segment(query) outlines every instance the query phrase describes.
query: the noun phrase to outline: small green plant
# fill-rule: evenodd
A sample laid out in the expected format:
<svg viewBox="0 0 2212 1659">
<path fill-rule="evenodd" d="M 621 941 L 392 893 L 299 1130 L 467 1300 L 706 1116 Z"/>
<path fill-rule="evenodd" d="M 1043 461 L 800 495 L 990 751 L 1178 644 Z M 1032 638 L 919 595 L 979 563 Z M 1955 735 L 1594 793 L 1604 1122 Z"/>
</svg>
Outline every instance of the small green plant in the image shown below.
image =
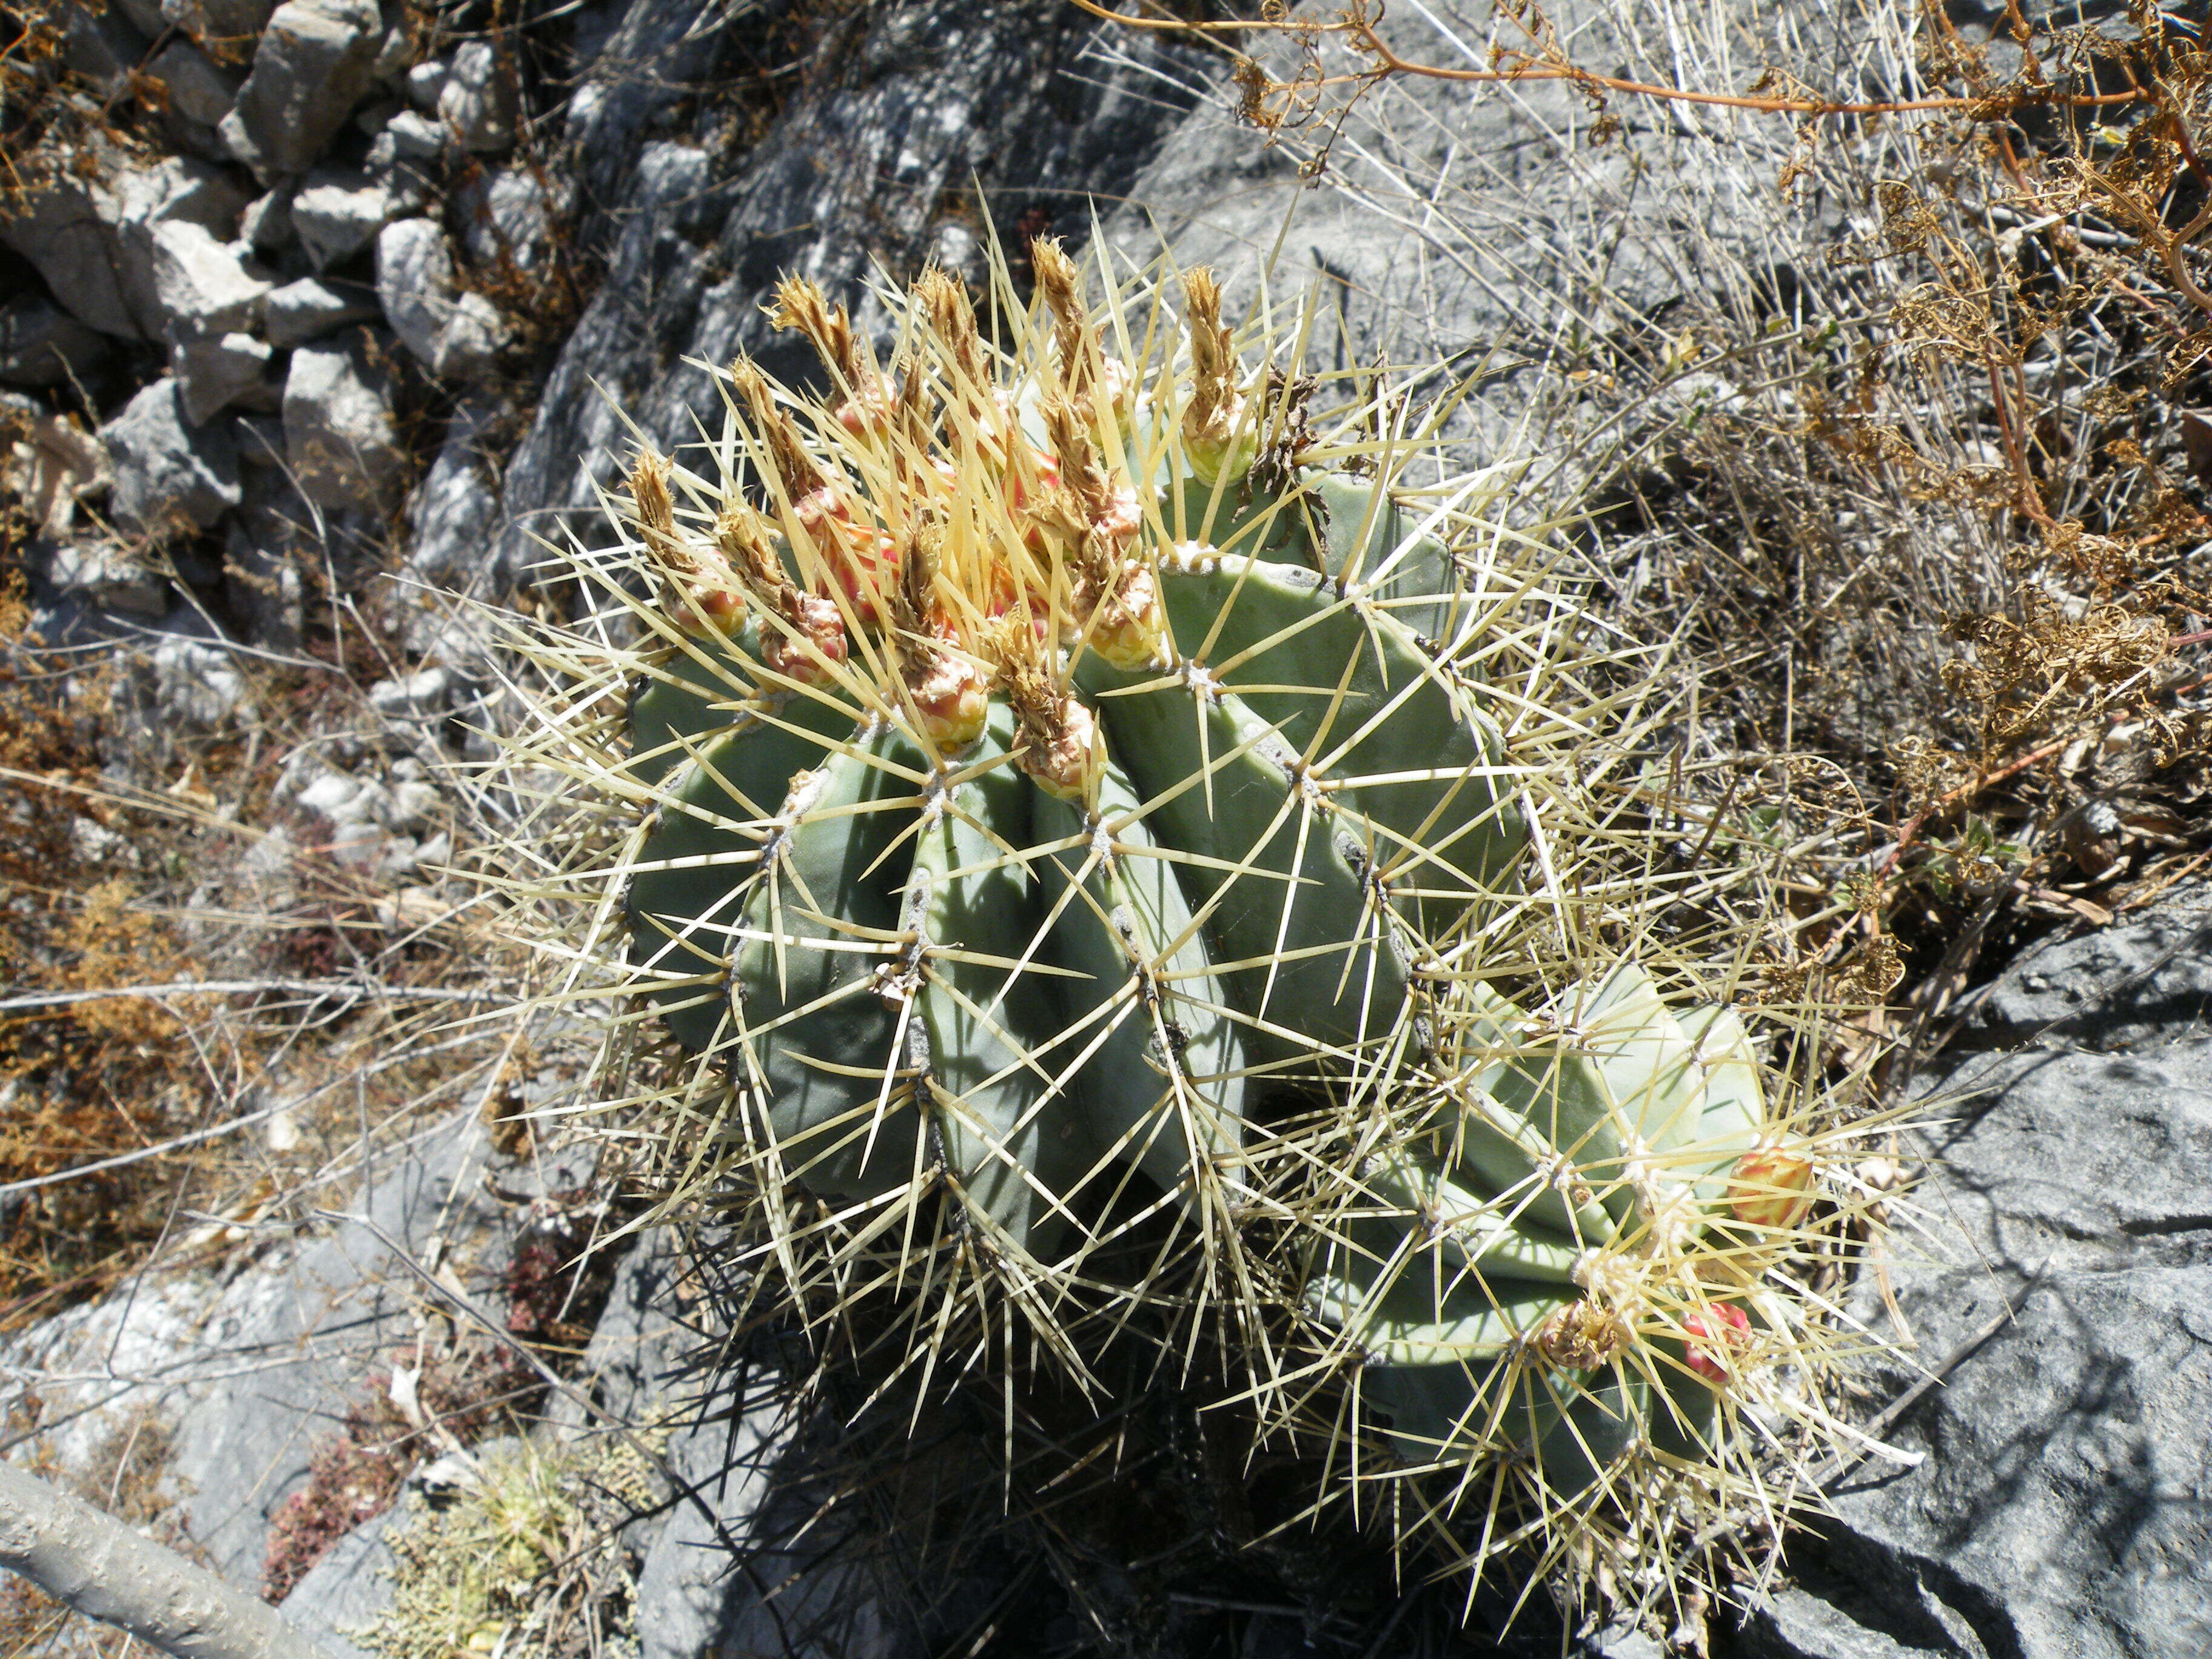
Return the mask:
<svg viewBox="0 0 2212 1659">
<path fill-rule="evenodd" d="M 636 1652 L 638 1634 L 630 1618 L 635 1563 L 622 1534 L 623 1523 L 658 1499 L 657 1476 L 647 1453 L 629 1438 L 608 1439 L 544 1449 L 526 1441 L 495 1442 L 473 1461 L 459 1488 L 445 1502 L 421 1508 L 389 1535 L 396 1586 L 391 1607 L 356 1639 L 386 1659 L 448 1659 L 459 1654 L 527 1654 L 551 1659 Z"/>
<path fill-rule="evenodd" d="M 1837 1206 L 1814 1112 L 1769 1110 L 1758 1047 L 1735 1012 L 1686 1003 L 1734 980 L 1745 935 L 1655 925 L 1668 895 L 1712 879 L 1666 864 L 1638 750 L 1667 701 L 1650 655 L 1615 640 L 1550 576 L 1547 532 L 1486 515 L 1514 475 L 1444 468 L 1449 400 L 1419 420 L 1376 382 L 1348 379 L 1325 418 L 1291 327 L 1264 312 L 1239 343 L 1209 272 L 1087 303 L 1074 263 L 1041 242 L 1030 304 L 1001 279 L 985 313 L 943 272 L 882 297 L 895 329 L 886 363 L 811 284 L 787 280 L 772 316 L 818 349 L 829 390 L 797 392 L 742 360 L 723 374 L 723 431 L 685 465 L 645 447 L 610 509 L 619 544 L 565 556 L 580 614 L 519 641 L 550 686 L 501 769 L 520 806 L 511 890 L 531 907 L 569 896 L 558 989 L 615 1002 L 596 1090 L 640 1114 L 672 1210 L 710 1200 L 746 1222 L 756 1297 L 853 1349 L 889 1340 L 894 1365 L 1013 1368 L 1017 1327 L 1080 1384 L 1117 1333 L 1218 1355 L 1267 1425 L 1317 1444 L 1328 1474 L 1443 1476 L 1419 1513 L 1453 1522 L 1466 1490 L 1493 1481 L 1474 1561 L 1535 1540 L 1553 1565 L 1714 1514 L 1761 1483 L 1740 1408 L 1755 1398 L 1805 1431 L 1827 1432 L 1817 1377 L 1838 1351 L 1796 1270 L 1825 1247 L 1812 1211 Z M 1794 1395 L 1753 1381 L 1787 1363 L 1814 1385 Z"/>
</svg>

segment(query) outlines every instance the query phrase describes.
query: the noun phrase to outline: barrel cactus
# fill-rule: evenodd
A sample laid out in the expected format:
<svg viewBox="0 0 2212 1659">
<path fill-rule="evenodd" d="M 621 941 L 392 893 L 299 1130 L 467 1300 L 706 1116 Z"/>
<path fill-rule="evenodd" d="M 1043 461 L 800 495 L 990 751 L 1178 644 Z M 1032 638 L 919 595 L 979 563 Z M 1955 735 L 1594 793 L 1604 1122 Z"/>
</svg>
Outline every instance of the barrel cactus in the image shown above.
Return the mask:
<svg viewBox="0 0 2212 1659">
<path fill-rule="evenodd" d="M 1479 686 L 1424 631 L 1451 625 L 1444 544 L 1394 499 L 1389 477 L 1307 464 L 1298 386 L 1248 396 L 1206 274 L 1186 283 L 1191 371 L 1141 390 L 1083 302 L 1074 264 L 1048 245 L 1036 253 L 1051 332 L 1043 361 L 1010 362 L 985 344 L 965 289 L 934 271 L 913 289 L 896 376 L 881 372 L 817 289 L 787 282 L 776 317 L 813 339 L 835 389 L 828 400 L 798 398 L 744 362 L 730 372 L 732 466 L 761 480 L 758 504 L 716 483 L 682 510 L 668 464 L 648 453 L 630 476 L 628 518 L 667 596 L 628 706 L 630 776 L 653 793 L 623 896 L 638 981 L 683 1048 L 725 1068 L 755 1158 L 775 1187 L 902 1212 L 940 1195 L 975 1251 L 1036 1274 L 1072 1270 L 1112 1218 L 1162 1206 L 1216 1218 L 1237 1201 L 1255 1092 L 1352 1075 L 1393 1040 L 1415 966 L 1510 881 L 1528 834 L 1504 743 Z"/>
<path fill-rule="evenodd" d="M 1079 1380 L 1088 1328 L 1244 1352 L 1244 1401 L 1295 1438 L 1319 1422 L 1326 1463 L 1443 1480 L 1419 1512 L 1456 1525 L 1472 1493 L 1485 1542 L 1636 1535 L 1656 1524 L 1656 1486 L 1698 1492 L 1708 1515 L 1746 1490 L 1745 1407 L 1814 1425 L 1832 1313 L 1791 1276 L 1836 1208 L 1811 1115 L 1771 1109 L 1756 1048 L 1736 1014 L 1656 985 L 1706 982 L 1620 946 L 1618 927 L 1667 882 L 1633 854 L 1637 787 L 1585 813 L 1655 680 L 1613 672 L 1598 628 L 1544 580 L 1541 538 L 1486 525 L 1478 511 L 1498 476 L 1450 474 L 1437 431 L 1380 392 L 1330 410 L 1264 319 L 1253 374 L 1208 272 L 1087 303 L 1075 264 L 1042 241 L 1028 301 L 1000 273 L 987 312 L 942 271 L 882 295 L 887 353 L 807 281 L 783 282 L 770 318 L 810 340 L 823 367 L 814 390 L 781 385 L 745 359 L 720 372 L 721 432 L 673 459 L 644 447 L 608 505 L 619 544 L 568 555 L 584 614 L 526 647 L 565 690 L 508 754 L 519 799 L 586 800 L 562 850 L 522 834 L 519 890 L 582 893 L 581 920 L 554 953 L 573 985 L 612 1006 L 597 1086 L 614 1106 L 645 1108 L 672 1205 L 715 1199 L 751 1221 L 757 1290 L 827 1331 L 872 1297 L 933 1365 L 979 1310 L 1000 1331 L 959 1345 L 967 1368 L 1024 1327 Z"/>
</svg>

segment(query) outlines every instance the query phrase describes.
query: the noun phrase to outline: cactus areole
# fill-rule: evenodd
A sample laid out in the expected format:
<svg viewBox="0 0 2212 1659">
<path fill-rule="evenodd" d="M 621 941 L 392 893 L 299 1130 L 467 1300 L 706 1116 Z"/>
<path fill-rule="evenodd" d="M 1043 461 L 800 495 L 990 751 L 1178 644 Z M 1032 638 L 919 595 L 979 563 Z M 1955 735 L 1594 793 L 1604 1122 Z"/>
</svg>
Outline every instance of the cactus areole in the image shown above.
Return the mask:
<svg viewBox="0 0 2212 1659">
<path fill-rule="evenodd" d="M 823 1199 L 866 1203 L 934 1182 L 988 1244 L 1044 1260 L 1080 1247 L 1098 1215 L 1141 1193 L 1186 1203 L 1238 1177 L 1248 1097 L 1271 1082 L 1350 1075 L 1388 1041 L 1407 1010 L 1410 966 L 1506 881 L 1528 838 L 1500 734 L 1475 686 L 1420 633 L 1450 624 L 1448 550 L 1378 480 L 1304 464 L 1296 390 L 1267 402 L 1241 387 L 1210 278 L 1188 281 L 1192 368 L 1142 389 L 1101 340 L 1065 255 L 1040 247 L 1041 290 L 1056 323 L 1048 362 L 1018 368 L 983 343 L 965 291 L 936 272 L 916 285 L 895 372 L 879 372 L 816 289 L 786 283 L 776 319 L 811 337 L 836 386 L 828 401 L 792 399 L 743 362 L 729 376 L 734 427 L 761 489 L 680 521 L 666 465 L 648 455 L 631 477 L 631 520 L 666 580 L 669 647 L 630 699 L 631 767 L 658 794 L 627 895 L 634 961 L 678 1041 L 721 1060 L 782 1180 Z"/>
</svg>

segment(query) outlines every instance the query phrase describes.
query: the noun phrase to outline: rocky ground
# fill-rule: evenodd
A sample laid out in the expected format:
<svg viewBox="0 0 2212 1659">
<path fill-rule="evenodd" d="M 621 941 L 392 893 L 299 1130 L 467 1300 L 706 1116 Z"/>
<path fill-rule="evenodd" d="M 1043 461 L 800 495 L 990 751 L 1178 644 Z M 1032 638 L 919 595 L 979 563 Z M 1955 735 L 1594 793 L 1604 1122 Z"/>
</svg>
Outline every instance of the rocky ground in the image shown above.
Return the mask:
<svg viewBox="0 0 2212 1659">
<path fill-rule="evenodd" d="M 270 665 L 339 664 L 352 690 L 342 720 L 287 746 L 258 811 L 346 865 L 402 920 L 453 904 L 453 775 L 499 717 L 495 659 L 456 598 L 530 605 L 542 538 L 590 538 L 633 423 L 672 447 L 714 399 L 702 367 L 747 349 L 780 373 L 804 372 L 760 313 L 773 279 L 797 269 L 837 289 L 931 259 L 980 276 L 985 241 L 1048 233 L 1219 264 L 1231 287 L 1317 297 L 1316 360 L 1497 362 L 1469 415 L 1486 441 L 1620 422 L 1526 369 L 1553 340 L 1647 319 L 1758 254 L 1771 156 L 1742 164 L 1690 122 L 1638 161 L 1560 139 L 1565 94 L 1480 104 L 1431 88 L 1397 165 L 1486 167 L 1478 215 L 1440 228 L 1349 161 L 1316 188 L 1285 148 L 1239 128 L 1218 58 L 1108 29 L 1054 0 L 731 6 L 655 0 L 434 11 L 367 0 L 117 0 L 53 10 L 57 46 L 33 75 L 54 138 L 0 209 L 0 401 L 34 626 L 46 647 L 125 664 L 144 741 L 240 738 L 271 722 Z M 1759 1659 L 2196 1659 L 2212 1650 L 2212 1202 L 2208 890 L 2185 883 L 2115 927 L 2078 919 L 1966 996 L 1960 1030 L 1918 1074 L 1942 1120 L 1909 1148 L 1888 1277 L 1911 1363 L 1866 1376 L 1864 1410 L 1917 1463 L 1861 1462 L 1740 1625 L 1716 1618 L 1711 1651 Z M 690 1372 L 696 1278 L 671 1237 L 637 1238 L 586 1288 L 532 1268 L 575 1230 L 590 1172 L 520 1150 L 469 1107 L 386 1138 L 305 1220 L 246 1233 L 217 1269 L 150 1274 L 8 1336 L 0 1367 L 16 1437 L 66 1470 L 114 1466 L 118 1443 L 160 1444 L 146 1510 L 228 1576 L 270 1590 L 337 1652 L 391 1598 L 389 1534 L 454 1468 L 422 1407 L 438 1379 L 535 1401 L 548 1457 L 657 1419 L 681 1492 L 623 1533 L 634 1559 L 577 1593 L 653 1655 L 916 1655 L 960 1632 L 942 1605 L 923 1620 L 868 1551 L 816 1529 L 801 1432 L 744 1363 Z M 500 1367 L 498 1338 L 585 1310 L 581 1357 L 556 1384 Z M 1245 1622 L 1244 1653 L 1298 1651 L 1306 1632 L 1263 1609 Z M 1840 234 L 1846 208 L 1828 204 L 1796 232 L 1816 249 Z M 406 1496 L 383 1508 L 399 1478 L 375 1438 L 408 1440 Z M 1740 394 L 1714 376 L 1666 417 Z M 1652 1638 L 1620 1632 L 1587 1648 L 1627 1659 Z"/>
</svg>

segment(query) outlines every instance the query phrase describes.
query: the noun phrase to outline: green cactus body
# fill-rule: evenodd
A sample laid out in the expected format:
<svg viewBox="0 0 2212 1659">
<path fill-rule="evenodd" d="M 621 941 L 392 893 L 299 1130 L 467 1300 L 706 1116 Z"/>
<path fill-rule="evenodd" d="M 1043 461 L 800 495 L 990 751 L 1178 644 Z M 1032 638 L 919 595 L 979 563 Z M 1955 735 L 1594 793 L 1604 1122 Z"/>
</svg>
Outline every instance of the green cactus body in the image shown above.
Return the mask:
<svg viewBox="0 0 2212 1659">
<path fill-rule="evenodd" d="M 629 481 L 628 564 L 586 569 L 654 641 L 598 669 L 531 760 L 596 784 L 603 805 L 560 873 L 596 889 L 583 963 L 619 890 L 635 1012 L 603 1047 L 611 1099 L 675 1098 L 671 1205 L 708 1193 L 742 1212 L 744 1261 L 809 1329 L 904 1333 L 911 1357 L 1011 1355 L 1016 1308 L 1043 1352 L 1085 1376 L 1086 1332 L 1144 1332 L 1194 1367 L 1209 1343 L 1243 1352 L 1243 1397 L 1295 1443 L 1325 1435 L 1323 1464 L 1366 1480 L 1374 1461 L 1339 1455 L 1346 1431 L 1451 1486 L 1405 1507 L 1443 1525 L 1471 1492 L 1491 1492 L 1484 1534 L 1613 1539 L 1611 1573 L 1680 1517 L 1653 1493 L 1701 1490 L 1711 1510 L 1753 1482 L 1735 1408 L 1754 1401 L 1826 1434 L 1832 1421 L 1759 1382 L 1784 1357 L 1809 1376 L 1835 1351 L 1795 1272 L 1818 1186 L 1803 1115 L 1771 1114 L 1751 1039 L 1726 1008 L 1674 1009 L 1618 940 L 1674 939 L 1641 907 L 1670 877 L 1635 855 L 1643 802 L 1605 723 L 1649 687 L 1587 661 L 1574 605 L 1471 535 L 1474 478 L 1408 489 L 1389 469 L 1428 441 L 1383 435 L 1383 404 L 1343 411 L 1328 441 L 1307 442 L 1294 374 L 1243 375 L 1205 274 L 1186 278 L 1187 354 L 1140 374 L 1114 359 L 1066 259 L 1037 244 L 1040 307 L 1003 306 L 1009 348 L 986 345 L 963 289 L 934 271 L 888 307 L 898 333 L 886 369 L 809 284 L 786 282 L 773 315 L 819 348 L 835 393 L 794 395 L 741 360 L 723 376 L 731 419 L 704 477 L 647 453 Z M 605 741 L 617 669 L 629 685 L 619 742 Z M 1705 969 L 1686 951 L 1660 977 L 1697 984 Z M 569 662 L 623 634 L 577 629 Z"/>
<path fill-rule="evenodd" d="M 1413 1464 L 1462 1463 L 1479 1455 L 1531 1455 L 1554 1493 L 1568 1497 L 1596 1480 L 1612 1460 L 1638 1447 L 1692 1445 L 1706 1432 L 1714 1412 L 1711 1382 L 1686 1361 L 1686 1339 L 1705 1331 L 1709 1366 L 1726 1369 L 1725 1316 L 1711 1313 L 1723 1291 L 1699 1278 L 1699 1264 L 1743 1228 L 1722 1205 L 1732 1173 L 1765 1128 L 1756 1060 L 1734 1014 L 1709 1007 L 1677 1018 L 1640 969 L 1626 966 L 1560 999 L 1543 1021 L 1529 1021 L 1479 987 L 1463 1012 L 1455 1093 L 1375 1154 L 1344 1194 L 1309 1284 L 1308 1306 L 1364 1354 L 1359 1384 L 1364 1408 L 1384 1415 L 1400 1455 Z"/>
</svg>

